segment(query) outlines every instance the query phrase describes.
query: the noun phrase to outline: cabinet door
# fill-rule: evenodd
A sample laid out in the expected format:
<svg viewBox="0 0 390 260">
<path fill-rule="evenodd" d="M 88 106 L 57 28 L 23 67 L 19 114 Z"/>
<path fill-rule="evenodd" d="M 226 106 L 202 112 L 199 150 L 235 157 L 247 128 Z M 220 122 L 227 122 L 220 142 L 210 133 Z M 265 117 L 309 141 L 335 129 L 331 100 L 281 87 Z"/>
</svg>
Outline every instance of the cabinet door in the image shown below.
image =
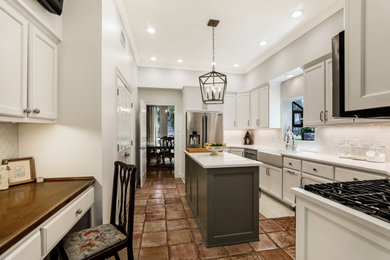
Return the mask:
<svg viewBox="0 0 390 260">
<path fill-rule="evenodd" d="M 18 13 L 3 0 L 0 4 L 0 33 L 1 37 L 0 44 L 0 77 L 1 81 L 0 88 L 0 115 L 16 117 L 25 117 L 24 109 L 27 108 L 27 63 L 28 29 L 28 24 L 26 19 Z"/>
<path fill-rule="evenodd" d="M 295 204 L 295 195 L 291 190 L 291 188 L 297 187 L 301 186 L 301 172 L 296 171 L 288 169 L 284 169 L 283 172 L 283 200 L 288 203 L 292 205 L 293 204 Z"/>
<path fill-rule="evenodd" d="M 250 128 L 254 129 L 259 127 L 259 89 L 250 92 Z"/>
<path fill-rule="evenodd" d="M 33 118 L 46 119 L 57 119 L 57 61 L 58 49 L 57 44 L 50 39 L 42 32 L 30 24 L 29 59 L 29 78 L 28 82 L 29 86 L 28 91 L 28 105 L 32 112 L 29 116 Z"/>
<path fill-rule="evenodd" d="M 283 179 L 282 174 L 282 169 L 276 168 L 274 167 L 260 166 L 260 188 L 264 191 L 277 198 L 282 199 L 282 183 Z"/>
<path fill-rule="evenodd" d="M 196 111 L 203 110 L 203 108 L 204 108 L 201 94 L 200 89 L 199 87 L 185 87 L 184 90 L 184 100 L 185 108 L 184 106 L 185 111 Z"/>
<path fill-rule="evenodd" d="M 326 81 L 325 83 L 326 87 L 326 100 L 325 113 L 324 117 L 326 122 L 326 124 L 344 124 L 353 123 L 353 119 L 351 118 L 334 118 L 333 115 L 332 98 L 333 100 L 333 92 L 332 71 L 332 59 L 329 59 L 325 61 L 325 65 Z"/>
<path fill-rule="evenodd" d="M 249 93 L 239 93 L 241 94 L 237 94 L 237 127 L 241 129 L 248 129 L 250 126 L 250 102 Z"/>
<path fill-rule="evenodd" d="M 325 71 L 324 62 L 322 62 L 309 68 L 304 71 L 304 126 L 314 126 L 323 125 L 324 123 L 325 89 Z"/>
<path fill-rule="evenodd" d="M 390 39 L 390 34 L 387 33 L 390 27 L 389 11 L 390 9 L 390 1 L 386 0 L 347 0 L 345 10 L 346 15 L 345 19 L 346 23 L 345 40 L 345 77 L 346 111 L 383 107 L 390 106 L 390 74 L 388 68 L 388 63 L 390 59 L 390 49 L 389 45 Z"/>
<path fill-rule="evenodd" d="M 269 127 L 269 86 L 262 88 L 259 91 L 259 125 L 261 128 L 265 128 Z"/>
<path fill-rule="evenodd" d="M 234 94 L 226 94 L 225 97 L 225 101 L 223 107 L 223 115 L 224 129 L 235 129 L 236 127 L 236 95 Z"/>
<path fill-rule="evenodd" d="M 231 153 L 235 155 L 239 155 L 238 156 L 244 157 L 244 149 L 237 149 L 231 148 L 230 150 L 230 154 Z"/>
</svg>

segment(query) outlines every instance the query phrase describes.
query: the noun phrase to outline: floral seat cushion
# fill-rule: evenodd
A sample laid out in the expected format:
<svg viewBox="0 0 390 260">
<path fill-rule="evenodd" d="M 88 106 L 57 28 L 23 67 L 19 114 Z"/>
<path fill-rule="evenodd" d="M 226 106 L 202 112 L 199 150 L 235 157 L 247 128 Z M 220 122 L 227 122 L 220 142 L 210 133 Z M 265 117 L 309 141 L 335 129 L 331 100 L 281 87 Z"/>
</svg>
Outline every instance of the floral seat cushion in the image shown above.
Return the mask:
<svg viewBox="0 0 390 260">
<path fill-rule="evenodd" d="M 73 233 L 66 235 L 62 242 L 65 251 L 67 255 L 70 260 L 79 260 L 84 259 L 97 253 L 105 249 L 126 239 L 126 236 L 115 228 L 112 224 L 105 224 L 92 228 L 86 229 Z"/>
</svg>

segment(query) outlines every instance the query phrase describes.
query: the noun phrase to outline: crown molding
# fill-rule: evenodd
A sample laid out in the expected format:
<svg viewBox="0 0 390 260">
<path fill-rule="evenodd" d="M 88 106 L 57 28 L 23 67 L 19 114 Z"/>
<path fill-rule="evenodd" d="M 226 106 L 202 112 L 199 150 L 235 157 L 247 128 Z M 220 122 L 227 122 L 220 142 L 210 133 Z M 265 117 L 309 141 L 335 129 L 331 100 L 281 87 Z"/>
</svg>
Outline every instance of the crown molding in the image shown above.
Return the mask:
<svg viewBox="0 0 390 260">
<path fill-rule="evenodd" d="M 301 26 L 287 35 L 278 42 L 262 55 L 255 60 L 257 61 L 248 66 L 244 73 L 246 74 L 267 60 L 275 54 L 305 34 L 324 21 L 345 7 L 345 3 L 344 0 L 339 0 L 319 15 L 313 19 L 305 23 Z"/>
<path fill-rule="evenodd" d="M 164 64 L 164 63 L 152 65 L 148 63 L 148 64 L 141 62 L 140 61 L 139 67 L 146 68 L 165 69 L 179 70 L 194 71 L 198 71 L 202 73 L 206 73 L 212 70 L 211 66 L 202 68 L 200 67 L 187 66 L 183 65 L 177 66 L 169 64 Z M 216 68 L 216 72 L 217 71 L 221 73 L 232 74 L 244 75 L 246 71 L 237 69 L 238 70 L 232 70 L 226 69 L 228 70 Z"/>
</svg>

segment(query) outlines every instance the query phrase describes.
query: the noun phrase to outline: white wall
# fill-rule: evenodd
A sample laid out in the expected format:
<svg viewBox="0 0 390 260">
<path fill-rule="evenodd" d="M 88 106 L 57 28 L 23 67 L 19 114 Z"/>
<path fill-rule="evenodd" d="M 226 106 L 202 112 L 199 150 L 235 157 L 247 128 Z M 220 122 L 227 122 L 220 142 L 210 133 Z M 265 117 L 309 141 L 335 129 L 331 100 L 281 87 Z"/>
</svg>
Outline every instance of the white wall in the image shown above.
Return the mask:
<svg viewBox="0 0 390 260">
<path fill-rule="evenodd" d="M 331 52 L 331 38 L 344 29 L 343 11 L 341 10 L 317 26 L 265 61 L 246 74 L 245 79 L 246 81 L 245 86 L 248 90 L 267 82 L 283 74 L 296 68 L 304 65 L 318 58 Z"/>
<path fill-rule="evenodd" d="M 143 67 L 139 67 L 139 87 L 163 88 L 170 89 L 181 89 L 185 86 L 199 86 L 199 76 L 207 72 L 185 70 L 169 69 L 153 68 Z M 244 75 L 240 74 L 226 74 L 228 78 L 228 84 L 227 91 L 241 91 L 245 89 L 245 80 Z"/>
<path fill-rule="evenodd" d="M 60 45 L 59 51 L 58 92 L 58 119 L 56 124 L 47 125 L 37 124 L 20 124 L 19 129 L 19 156 L 35 156 L 37 176 L 50 177 L 92 176 L 96 177 L 95 210 L 96 222 L 101 223 L 102 209 L 101 205 L 102 197 L 102 173 L 101 160 L 102 156 L 101 135 L 101 23 L 101 4 L 95 0 L 69 0 L 64 2 L 63 25 L 63 41 Z"/>
<path fill-rule="evenodd" d="M 109 222 L 113 179 L 114 162 L 118 159 L 116 147 L 117 143 L 116 120 L 116 105 L 117 98 L 116 94 L 117 82 L 117 75 L 119 70 L 132 90 L 134 101 L 137 101 L 137 66 L 131 51 L 128 38 L 124 49 L 120 41 L 121 31 L 124 32 L 123 25 L 114 0 L 102 0 L 102 66 L 101 113 L 102 117 L 101 121 L 102 139 L 102 169 L 103 191 L 103 220 L 105 223 Z M 135 137 L 136 126 L 134 121 L 132 125 L 133 136 Z M 129 163 L 135 164 L 137 158 L 133 158 Z"/>
<path fill-rule="evenodd" d="M 185 123 L 183 107 L 182 102 L 182 91 L 175 89 L 165 89 L 143 88 L 139 88 L 139 99 L 144 101 L 146 105 L 175 105 L 175 178 L 179 178 L 184 176 L 184 155 L 183 151 L 185 148 L 185 128 L 184 130 Z"/>
</svg>

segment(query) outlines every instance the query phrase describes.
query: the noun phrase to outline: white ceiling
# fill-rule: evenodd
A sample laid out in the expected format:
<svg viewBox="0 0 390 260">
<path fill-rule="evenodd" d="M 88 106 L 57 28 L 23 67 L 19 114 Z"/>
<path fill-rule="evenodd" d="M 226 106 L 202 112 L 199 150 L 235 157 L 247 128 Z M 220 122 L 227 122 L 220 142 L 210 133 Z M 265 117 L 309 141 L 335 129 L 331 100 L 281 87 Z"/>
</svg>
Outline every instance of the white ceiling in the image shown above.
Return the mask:
<svg viewBox="0 0 390 260">
<path fill-rule="evenodd" d="M 340 0 L 124 0 L 126 15 L 128 19 L 132 43 L 136 58 L 140 66 L 168 68 L 176 68 L 207 71 L 211 69 L 211 28 L 206 25 L 210 18 L 220 20 L 220 24 L 216 29 L 216 69 L 221 72 L 229 72 L 244 73 L 252 68 L 280 49 L 287 40 L 292 40 L 311 28 L 309 24 L 315 25 L 314 21 L 319 22 L 327 16 L 331 15 Z M 298 18 L 291 18 L 292 11 L 303 9 L 305 14 Z M 155 34 L 149 34 L 146 29 L 151 26 L 156 30 Z M 264 40 L 268 43 L 265 47 L 258 44 Z M 177 63 L 177 59 L 183 59 L 184 63 Z M 152 56 L 156 57 L 156 61 L 149 60 Z M 240 64 L 237 68 L 233 64 Z"/>
</svg>

